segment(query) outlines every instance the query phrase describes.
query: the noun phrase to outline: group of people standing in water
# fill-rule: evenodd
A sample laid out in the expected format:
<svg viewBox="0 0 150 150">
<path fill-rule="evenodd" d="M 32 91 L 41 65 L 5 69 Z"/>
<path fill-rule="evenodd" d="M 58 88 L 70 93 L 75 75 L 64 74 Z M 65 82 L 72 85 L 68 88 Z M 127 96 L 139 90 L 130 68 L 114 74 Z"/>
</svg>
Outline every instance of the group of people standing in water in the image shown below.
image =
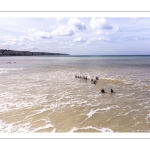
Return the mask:
<svg viewBox="0 0 150 150">
<path fill-rule="evenodd" d="M 97 82 L 98 79 L 99 81 L 99 77 L 95 77 L 95 79 L 93 78 L 91 78 L 91 82 L 94 84 L 98 83 Z M 87 76 L 83 76 L 75 75 L 75 78 L 78 78 L 87 80 L 88 79 Z M 101 93 L 106 93 L 104 89 L 105 88 L 101 89 Z M 113 93 L 114 93 L 113 89 L 110 89 L 110 92 Z"/>
<path fill-rule="evenodd" d="M 101 93 L 106 93 L 104 89 L 101 89 Z M 110 92 L 113 93 L 114 93 L 113 89 L 110 89 Z"/>
</svg>

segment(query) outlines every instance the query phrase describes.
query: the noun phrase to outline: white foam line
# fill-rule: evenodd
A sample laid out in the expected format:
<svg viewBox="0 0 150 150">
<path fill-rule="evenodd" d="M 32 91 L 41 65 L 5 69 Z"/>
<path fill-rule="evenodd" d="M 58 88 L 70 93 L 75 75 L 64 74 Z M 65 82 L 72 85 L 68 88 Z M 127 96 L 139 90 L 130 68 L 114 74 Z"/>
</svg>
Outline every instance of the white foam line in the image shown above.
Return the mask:
<svg viewBox="0 0 150 150">
<path fill-rule="evenodd" d="M 59 98 L 55 100 L 58 101 L 64 98 L 65 95 L 63 95 Z"/>
<path fill-rule="evenodd" d="M 56 132 L 56 128 L 54 128 L 51 133 L 55 133 Z"/>
<path fill-rule="evenodd" d="M 20 132 L 29 132 L 28 129 L 29 129 L 31 125 L 30 126 L 30 122 L 22 124 L 15 126 L 13 125 L 16 123 L 6 124 L 0 120 L 0 132 L 5 133 Z"/>
<path fill-rule="evenodd" d="M 99 77 L 100 80 L 108 80 L 113 81 L 126 82 L 126 80 L 116 78 L 106 77 Z"/>
<path fill-rule="evenodd" d="M 150 106 L 146 106 L 143 108 L 150 108 Z"/>
<path fill-rule="evenodd" d="M 149 103 L 149 101 L 144 102 L 139 104 L 141 106 L 148 105 Z"/>
<path fill-rule="evenodd" d="M 44 108 L 40 110 L 38 114 L 42 113 L 48 110 L 49 109 Z"/>
<path fill-rule="evenodd" d="M 49 124 L 44 125 L 46 126 L 42 126 L 38 128 L 31 131 L 31 132 L 35 132 L 42 129 L 46 129 L 51 127 L 55 127 L 53 125 L 49 123 Z"/>
<path fill-rule="evenodd" d="M 84 100 L 83 102 L 80 98 L 79 100 L 75 100 L 71 102 L 74 104 L 80 105 L 85 104 L 88 102 Z"/>
<path fill-rule="evenodd" d="M 126 114 L 119 114 L 123 116 L 125 115 L 129 115 L 128 114 L 134 111 L 139 111 L 141 109 L 134 109 L 130 111 L 125 113 Z"/>
<path fill-rule="evenodd" d="M 30 122 L 16 126 L 20 128 L 16 131 L 19 132 L 29 132 L 29 130 L 28 130 L 31 126 Z"/>
<path fill-rule="evenodd" d="M 112 108 L 118 108 L 119 106 L 118 105 L 114 105 L 109 107 L 108 106 L 105 108 L 99 109 L 102 110 L 110 110 Z"/>
<path fill-rule="evenodd" d="M 26 116 L 26 119 L 30 117 L 32 117 L 36 115 L 38 115 L 46 111 L 51 110 L 51 108 L 45 109 L 47 108 L 44 108 L 40 110 L 36 110 L 36 113 L 35 113 L 31 115 Z"/>
<path fill-rule="evenodd" d="M 119 116 L 123 114 L 119 113 L 118 115 L 108 118 L 105 122 L 109 121 L 110 120 Z M 115 105 L 118 107 L 120 106 Z"/>
<path fill-rule="evenodd" d="M 131 93 L 127 95 L 125 96 L 131 96 L 135 94 L 136 93 Z"/>
<path fill-rule="evenodd" d="M 147 119 L 147 123 L 150 123 L 148 120 L 149 117 L 150 119 L 150 112 L 148 115 L 147 113 L 146 121 Z"/>
<path fill-rule="evenodd" d="M 88 116 L 88 118 L 87 118 L 80 123 L 81 124 L 90 118 L 96 113 L 98 113 L 96 112 L 100 110 L 101 109 L 97 109 L 95 110 L 91 109 L 89 113 L 88 114 L 84 114 Z M 82 115 L 84 115 L 83 113 Z"/>
<path fill-rule="evenodd" d="M 7 71 L 0 71 L 0 74 L 7 73 L 9 72 Z"/>
<path fill-rule="evenodd" d="M 121 93 L 120 94 L 116 94 L 120 96 L 120 95 L 124 95 Z"/>
<path fill-rule="evenodd" d="M 72 132 L 77 131 L 79 128 L 74 127 L 69 131 Z"/>
<path fill-rule="evenodd" d="M 87 114 L 88 118 L 90 118 L 99 110 L 101 109 L 97 109 L 95 110 L 91 109 L 89 113 Z"/>
<path fill-rule="evenodd" d="M 88 127 L 76 128 L 78 127 L 73 127 L 70 132 L 74 132 L 81 129 L 93 129 L 99 131 L 103 133 L 109 132 L 113 133 L 114 131 L 112 129 L 108 128 L 99 128 L 101 129 L 91 126 L 86 126 Z"/>
<path fill-rule="evenodd" d="M 111 108 L 112 107 L 108 107 L 100 109 L 101 110 L 110 110 Z"/>
<path fill-rule="evenodd" d="M 11 70 L 22 70 L 24 68 L 0 68 L 0 70 L 4 71 Z"/>
<path fill-rule="evenodd" d="M 115 115 L 117 116 L 111 117 L 104 122 L 106 122 L 120 115 Z"/>
<path fill-rule="evenodd" d="M 122 98 L 124 96 L 121 96 L 117 98 Z"/>
<path fill-rule="evenodd" d="M 136 122 L 132 127 L 132 128 L 137 126 L 139 124 L 143 122 Z"/>
</svg>

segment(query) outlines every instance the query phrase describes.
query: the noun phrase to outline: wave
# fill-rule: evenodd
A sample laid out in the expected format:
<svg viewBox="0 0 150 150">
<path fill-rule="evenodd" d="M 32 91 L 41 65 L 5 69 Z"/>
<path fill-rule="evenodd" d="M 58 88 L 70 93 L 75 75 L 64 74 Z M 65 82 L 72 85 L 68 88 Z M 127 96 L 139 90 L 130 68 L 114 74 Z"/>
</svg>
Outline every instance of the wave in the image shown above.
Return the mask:
<svg viewBox="0 0 150 150">
<path fill-rule="evenodd" d="M 99 80 L 108 81 L 116 83 L 120 82 L 121 83 L 125 83 L 127 81 L 123 79 L 119 79 L 108 77 L 99 77 Z"/>
<path fill-rule="evenodd" d="M 9 72 L 7 71 L 0 71 L 0 74 L 7 73 Z"/>
<path fill-rule="evenodd" d="M 30 122 L 22 124 L 21 124 L 17 126 L 13 125 L 16 123 L 5 124 L 7 123 L 4 123 L 1 119 L 0 122 L 0 132 L 3 133 L 13 133 L 17 132 L 15 133 L 21 132 L 25 132 L 25 133 L 29 132 L 30 124 Z"/>
<path fill-rule="evenodd" d="M 114 131 L 112 129 L 108 128 L 99 128 L 91 126 L 86 126 L 88 127 L 82 127 L 80 128 L 74 127 L 68 132 L 75 132 L 79 130 L 87 130 L 92 129 L 96 131 L 98 131 L 104 133 L 109 132 L 113 133 Z"/>
<path fill-rule="evenodd" d="M 23 68 L 0 68 L 0 71 L 4 71 L 15 70 L 23 70 Z"/>
</svg>

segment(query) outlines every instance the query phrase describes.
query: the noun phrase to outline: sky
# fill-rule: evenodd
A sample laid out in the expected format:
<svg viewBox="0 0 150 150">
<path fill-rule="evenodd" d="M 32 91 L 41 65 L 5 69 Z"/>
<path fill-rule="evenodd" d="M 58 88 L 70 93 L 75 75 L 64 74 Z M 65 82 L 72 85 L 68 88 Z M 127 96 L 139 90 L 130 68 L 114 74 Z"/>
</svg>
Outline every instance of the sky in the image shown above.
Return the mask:
<svg viewBox="0 0 150 150">
<path fill-rule="evenodd" d="M 66 53 L 72 55 L 150 55 L 150 18 L 119 18 L 115 17 L 107 18 L 94 18 L 89 17 L 67 18 L 60 17 L 48 18 L 41 18 L 37 17 L 33 18 L 29 17 L 25 18 L 13 17 L 8 18 L 2 17 L 4 18 L 0 18 L 0 49 L 6 49 L 23 51 L 42 52 L 62 53 Z"/>
</svg>

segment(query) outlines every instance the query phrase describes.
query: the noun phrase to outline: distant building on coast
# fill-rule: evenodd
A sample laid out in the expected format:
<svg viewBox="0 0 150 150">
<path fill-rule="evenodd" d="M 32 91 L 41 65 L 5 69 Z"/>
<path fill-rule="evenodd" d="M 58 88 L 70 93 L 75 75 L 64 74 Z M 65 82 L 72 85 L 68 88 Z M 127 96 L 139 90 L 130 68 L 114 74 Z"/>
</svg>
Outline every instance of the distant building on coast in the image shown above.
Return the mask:
<svg viewBox="0 0 150 150">
<path fill-rule="evenodd" d="M 4 49 L 0 49 L 0 56 L 30 56 L 45 55 L 68 55 L 70 54 L 65 54 L 55 53 L 41 52 L 37 52 L 23 51 L 10 50 Z"/>
</svg>

